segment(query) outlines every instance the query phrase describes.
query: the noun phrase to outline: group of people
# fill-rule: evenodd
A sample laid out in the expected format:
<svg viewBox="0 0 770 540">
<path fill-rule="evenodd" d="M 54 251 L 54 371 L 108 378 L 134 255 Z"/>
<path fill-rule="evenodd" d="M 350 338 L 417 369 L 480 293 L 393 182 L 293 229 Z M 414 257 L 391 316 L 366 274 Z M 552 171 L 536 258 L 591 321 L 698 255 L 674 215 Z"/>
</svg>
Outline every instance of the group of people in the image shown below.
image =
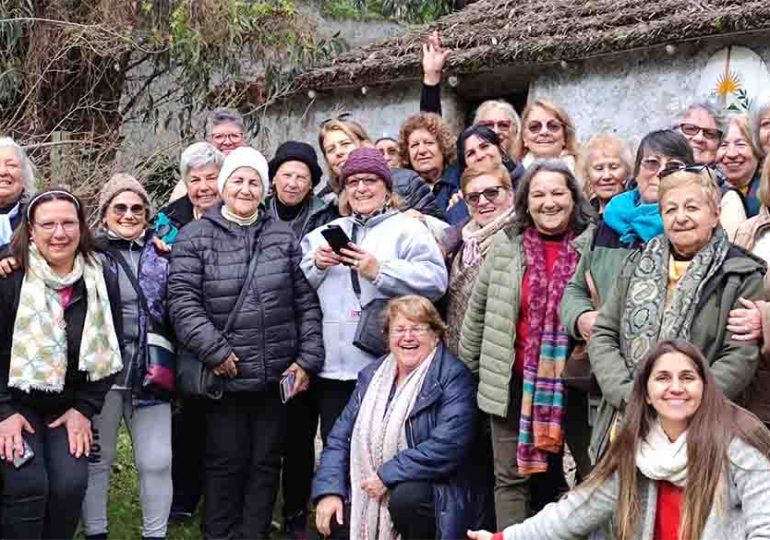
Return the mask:
<svg viewBox="0 0 770 540">
<path fill-rule="evenodd" d="M 249 144 L 240 114 L 220 108 L 209 117 L 205 141 L 192 143 L 180 154 L 180 182 L 170 202 L 156 212 L 142 182 L 125 173 L 113 175 L 98 193 L 96 231 L 89 228 L 85 203 L 64 187 L 36 191 L 33 164 L 13 139 L 0 138 L 0 420 L 2 475 L 0 533 L 3 538 L 73 538 L 80 523 L 87 539 L 108 538 L 107 498 L 121 420 L 129 430 L 139 477 L 143 539 L 166 538 L 169 519 L 190 519 L 202 499 L 202 531 L 207 539 L 268 538 L 280 484 L 284 527 L 293 540 L 308 537 L 310 503 L 315 505 L 315 529 L 325 537 L 346 539 L 579 538 L 601 530 L 610 538 L 744 539 L 770 536 L 770 516 L 764 507 L 770 476 L 770 404 L 764 388 L 770 377 L 765 359 L 770 330 L 765 278 L 770 248 L 770 105 L 727 117 L 710 103 L 693 103 L 665 128 L 644 135 L 634 156 L 615 134 L 596 134 L 581 146 L 566 110 L 547 99 L 533 100 L 519 115 L 506 101 L 487 101 L 478 108 L 472 124 L 455 138 L 441 116 L 439 84 L 446 53 L 433 35 L 423 49 L 422 112 L 405 120 L 398 135 L 373 141 L 361 123 L 345 115 L 322 122 L 317 135 L 326 175 L 312 145 L 298 141 L 283 142 L 270 160 Z M 323 450 L 316 466 L 315 441 L 319 428 Z"/>
</svg>

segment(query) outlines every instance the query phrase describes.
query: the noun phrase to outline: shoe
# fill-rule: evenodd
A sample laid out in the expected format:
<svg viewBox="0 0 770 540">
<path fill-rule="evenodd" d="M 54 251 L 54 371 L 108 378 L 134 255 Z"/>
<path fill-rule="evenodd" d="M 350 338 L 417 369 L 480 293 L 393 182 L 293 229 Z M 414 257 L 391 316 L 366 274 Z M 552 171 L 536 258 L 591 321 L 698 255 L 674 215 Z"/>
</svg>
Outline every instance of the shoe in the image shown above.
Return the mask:
<svg viewBox="0 0 770 540">
<path fill-rule="evenodd" d="M 172 510 L 169 515 L 168 522 L 171 523 L 182 524 L 189 523 L 193 518 L 193 513 L 185 511 L 176 510 Z"/>
</svg>

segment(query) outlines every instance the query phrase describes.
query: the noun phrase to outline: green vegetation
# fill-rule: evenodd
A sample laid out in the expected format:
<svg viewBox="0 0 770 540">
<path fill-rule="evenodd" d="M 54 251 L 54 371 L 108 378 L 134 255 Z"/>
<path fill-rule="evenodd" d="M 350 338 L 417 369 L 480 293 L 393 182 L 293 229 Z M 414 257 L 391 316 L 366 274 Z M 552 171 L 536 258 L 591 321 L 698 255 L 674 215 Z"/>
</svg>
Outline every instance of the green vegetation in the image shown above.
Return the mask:
<svg viewBox="0 0 770 540">
<path fill-rule="evenodd" d="M 453 6 L 452 0 L 323 0 L 322 9 L 324 14 L 334 19 L 391 19 L 414 23 L 420 23 L 429 22 L 450 12 Z"/>
</svg>

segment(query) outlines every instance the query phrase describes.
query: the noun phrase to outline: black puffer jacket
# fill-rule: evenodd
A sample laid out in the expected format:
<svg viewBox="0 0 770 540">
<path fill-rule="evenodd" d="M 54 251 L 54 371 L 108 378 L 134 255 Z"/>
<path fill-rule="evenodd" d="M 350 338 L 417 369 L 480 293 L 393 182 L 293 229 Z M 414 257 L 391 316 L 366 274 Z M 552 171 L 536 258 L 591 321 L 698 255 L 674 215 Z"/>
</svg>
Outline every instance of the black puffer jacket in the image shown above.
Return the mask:
<svg viewBox="0 0 770 540">
<path fill-rule="evenodd" d="M 320 306 L 315 292 L 307 282 L 299 266 L 302 254 L 297 240 L 289 227 L 263 213 L 254 225 L 243 227 L 228 221 L 221 216 L 221 203 L 214 207 L 201 219 L 190 223 L 181 230 L 172 251 L 168 292 L 170 316 L 180 344 L 196 354 L 201 361 L 212 369 L 233 353 L 238 357 L 238 377 L 226 380 L 225 392 L 261 391 L 268 384 L 279 381 L 282 373 L 292 362 L 296 362 L 308 372 L 319 372 L 324 358 Z M 254 277 L 250 282 L 249 291 L 227 335 L 221 334 L 243 286 L 252 256 L 258 258 Z"/>
<path fill-rule="evenodd" d="M 403 209 L 414 209 L 424 214 L 433 216 L 444 221 L 445 217 L 444 212 L 437 202 L 431 189 L 425 182 L 416 172 L 409 169 L 396 168 L 392 170 L 393 190 L 401 196 L 404 200 L 405 205 Z"/>
</svg>

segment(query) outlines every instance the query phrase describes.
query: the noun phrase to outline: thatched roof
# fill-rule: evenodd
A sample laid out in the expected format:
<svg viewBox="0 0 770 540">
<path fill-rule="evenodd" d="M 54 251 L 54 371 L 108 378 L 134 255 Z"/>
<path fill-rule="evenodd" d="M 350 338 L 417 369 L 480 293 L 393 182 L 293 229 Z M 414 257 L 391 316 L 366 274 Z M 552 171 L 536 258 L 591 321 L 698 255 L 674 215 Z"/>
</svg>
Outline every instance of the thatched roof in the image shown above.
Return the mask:
<svg viewBox="0 0 770 540">
<path fill-rule="evenodd" d="M 443 44 L 453 50 L 447 66 L 448 73 L 465 73 L 485 71 L 499 66 L 528 65 L 574 60 L 644 47 L 668 44 L 711 36 L 770 29 L 770 0 L 479 0 L 462 10 L 442 18 L 432 24 L 411 28 L 405 35 L 376 42 L 338 56 L 328 64 L 313 68 L 300 75 L 296 81 L 299 89 L 318 89 L 362 85 L 371 85 L 418 77 L 420 72 L 421 44 L 431 30 L 439 30 Z"/>
</svg>

